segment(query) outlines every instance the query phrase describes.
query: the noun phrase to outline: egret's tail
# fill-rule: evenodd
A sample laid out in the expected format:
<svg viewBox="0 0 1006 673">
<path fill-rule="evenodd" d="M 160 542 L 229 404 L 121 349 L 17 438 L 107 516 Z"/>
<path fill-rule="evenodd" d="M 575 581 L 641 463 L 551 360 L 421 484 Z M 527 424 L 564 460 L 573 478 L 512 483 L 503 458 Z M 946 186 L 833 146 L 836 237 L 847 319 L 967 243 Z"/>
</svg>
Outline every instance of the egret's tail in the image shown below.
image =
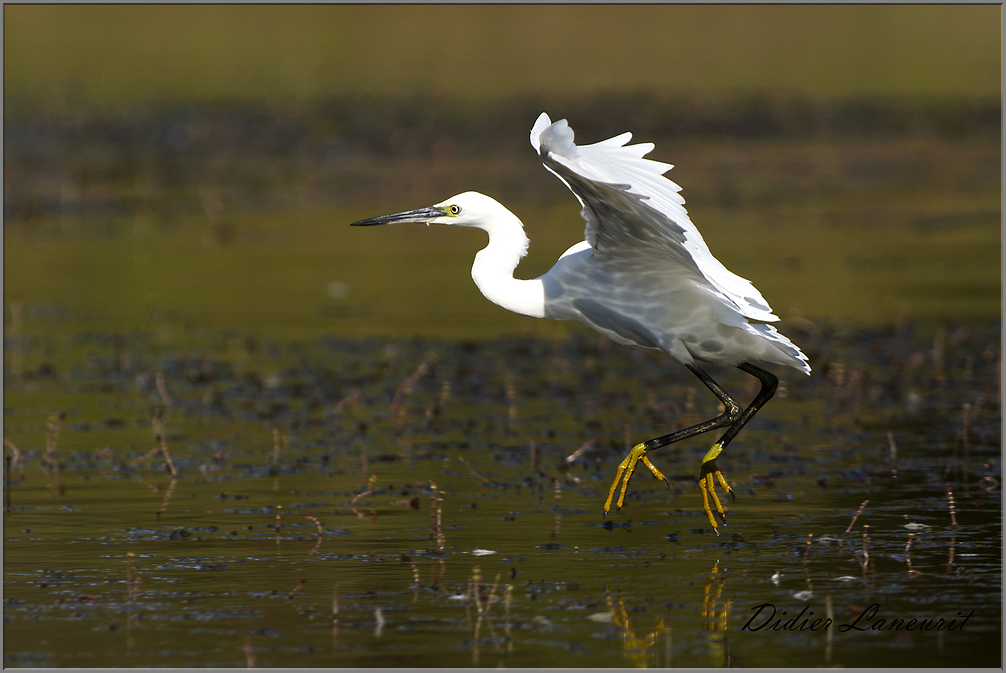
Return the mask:
<svg viewBox="0 0 1006 673">
<path fill-rule="evenodd" d="M 770 341 L 779 353 L 780 359 L 764 357 L 768 361 L 793 367 L 810 376 L 811 370 L 807 356 L 784 335 L 771 325 L 758 323 L 747 323 L 746 328 L 751 332 L 766 340 Z"/>
</svg>

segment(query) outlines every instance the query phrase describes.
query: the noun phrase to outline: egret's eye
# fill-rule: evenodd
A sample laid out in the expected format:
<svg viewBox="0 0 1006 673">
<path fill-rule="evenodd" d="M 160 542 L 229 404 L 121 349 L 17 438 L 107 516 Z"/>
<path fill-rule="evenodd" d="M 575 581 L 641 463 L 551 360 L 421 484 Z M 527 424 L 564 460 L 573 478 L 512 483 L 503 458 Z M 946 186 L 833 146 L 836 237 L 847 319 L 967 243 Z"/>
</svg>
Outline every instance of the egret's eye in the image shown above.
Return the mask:
<svg viewBox="0 0 1006 673">
<path fill-rule="evenodd" d="M 456 205 L 450 205 L 448 209 L 450 215 L 454 216 L 458 215 L 461 211 L 460 207 Z"/>
</svg>

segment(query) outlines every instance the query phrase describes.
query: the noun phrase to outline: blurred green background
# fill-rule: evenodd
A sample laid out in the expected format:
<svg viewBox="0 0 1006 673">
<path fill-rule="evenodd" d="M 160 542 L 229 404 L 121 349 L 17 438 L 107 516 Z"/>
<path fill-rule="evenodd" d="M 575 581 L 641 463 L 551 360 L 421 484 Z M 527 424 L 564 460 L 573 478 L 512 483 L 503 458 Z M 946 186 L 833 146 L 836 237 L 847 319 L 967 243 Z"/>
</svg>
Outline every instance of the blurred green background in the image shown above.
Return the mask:
<svg viewBox="0 0 1006 673">
<path fill-rule="evenodd" d="M 732 91 L 779 89 L 823 96 L 923 94 L 999 97 L 1000 8 L 996 5 L 666 6 L 450 6 L 115 6 L 16 5 L 5 7 L 5 93 L 68 102 L 75 96 L 100 104 L 120 104 L 161 98 L 215 100 L 236 97 L 289 102 L 354 93 L 432 93 L 466 101 L 486 99 L 506 100 L 517 94 L 582 94 L 599 90 Z"/>
<path fill-rule="evenodd" d="M 690 214 L 719 260 L 756 284 L 781 317 L 888 324 L 911 317 L 934 321 L 993 315 L 1000 311 L 1000 6 L 994 5 L 673 6 L 281 6 L 7 5 L 4 9 L 5 176 L 4 295 L 8 332 L 60 335 L 77 330 L 154 330 L 166 340 L 197 342 L 213 329 L 255 330 L 290 336 L 411 334 L 469 337 L 521 331 L 547 335 L 571 328 L 507 314 L 481 297 L 468 276 L 472 256 L 483 243 L 482 232 L 413 227 L 355 230 L 346 225 L 359 217 L 426 205 L 471 188 L 497 197 L 523 219 L 533 245 L 517 276 L 537 276 L 583 234 L 575 200 L 537 161 L 526 135 L 539 111 L 568 120 L 584 143 L 625 131 L 657 145 L 650 157 L 677 165 L 669 176 L 683 187 Z"/>
</svg>

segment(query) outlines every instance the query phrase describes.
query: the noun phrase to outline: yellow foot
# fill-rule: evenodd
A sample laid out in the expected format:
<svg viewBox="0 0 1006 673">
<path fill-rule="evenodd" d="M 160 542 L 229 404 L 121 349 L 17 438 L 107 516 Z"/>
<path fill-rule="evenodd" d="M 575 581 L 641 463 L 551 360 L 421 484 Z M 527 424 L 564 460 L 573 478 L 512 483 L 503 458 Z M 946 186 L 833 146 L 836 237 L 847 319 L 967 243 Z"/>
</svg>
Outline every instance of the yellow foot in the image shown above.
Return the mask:
<svg viewBox="0 0 1006 673">
<path fill-rule="evenodd" d="M 715 486 L 717 481 L 725 492 L 731 496 L 731 502 L 735 499 L 734 493 L 724 476 L 717 466 L 715 460 L 724 448 L 717 442 L 709 451 L 703 459 L 700 476 L 699 484 L 703 499 L 703 507 L 716 534 L 719 536 L 718 525 L 709 502 L 711 497 L 721 523 L 726 526 L 725 513 L 722 505 L 715 490 Z"/>
<path fill-rule="evenodd" d="M 641 461 L 651 472 L 656 478 L 662 480 L 670 487 L 668 479 L 653 464 L 646 456 L 647 451 L 642 442 L 633 447 L 625 459 L 618 465 L 616 475 L 603 508 L 603 513 L 607 514 L 611 507 L 614 494 L 621 482 L 621 488 L 616 506 L 618 510 L 622 507 L 627 488 L 637 463 Z"/>
</svg>

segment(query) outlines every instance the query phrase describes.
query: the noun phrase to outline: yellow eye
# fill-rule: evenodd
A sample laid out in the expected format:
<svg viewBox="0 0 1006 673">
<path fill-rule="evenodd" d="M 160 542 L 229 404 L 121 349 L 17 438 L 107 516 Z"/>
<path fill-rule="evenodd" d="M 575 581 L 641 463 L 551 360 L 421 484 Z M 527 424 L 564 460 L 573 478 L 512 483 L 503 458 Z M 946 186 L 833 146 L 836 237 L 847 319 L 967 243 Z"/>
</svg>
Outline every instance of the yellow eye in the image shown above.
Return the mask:
<svg viewBox="0 0 1006 673">
<path fill-rule="evenodd" d="M 461 212 L 461 208 L 459 206 L 455 205 L 451 205 L 448 209 L 449 213 L 453 216 L 457 215 Z"/>
</svg>

